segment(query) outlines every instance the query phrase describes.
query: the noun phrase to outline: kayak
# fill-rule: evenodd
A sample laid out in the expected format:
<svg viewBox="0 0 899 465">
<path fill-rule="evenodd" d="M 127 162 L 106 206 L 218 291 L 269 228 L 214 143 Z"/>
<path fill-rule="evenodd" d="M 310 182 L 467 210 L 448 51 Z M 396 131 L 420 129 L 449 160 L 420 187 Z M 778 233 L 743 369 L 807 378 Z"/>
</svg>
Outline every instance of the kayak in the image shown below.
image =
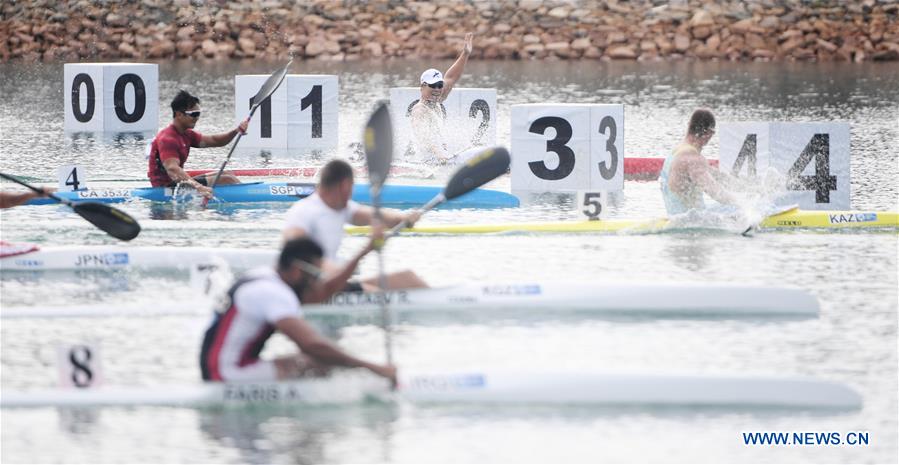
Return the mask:
<svg viewBox="0 0 899 465">
<path fill-rule="evenodd" d="M 243 269 L 274 264 L 279 252 L 275 250 L 263 250 L 228 248 L 200 247 L 153 246 L 145 247 L 130 247 L 114 245 L 100 246 L 59 246 L 42 248 L 34 246 L 30 252 L 0 257 L 0 271 L 92 270 L 134 268 L 176 268 L 200 265 L 213 265 L 222 260 L 232 268 Z"/>
<path fill-rule="evenodd" d="M 255 182 L 232 185 L 223 185 L 215 188 L 215 199 L 211 203 L 280 202 L 291 202 L 311 195 L 315 190 L 315 183 Z M 169 202 L 173 200 L 174 188 L 111 188 L 89 189 L 55 193 L 59 196 L 75 202 L 82 201 L 95 201 L 107 203 L 123 202 L 136 198 L 159 202 Z M 396 208 L 413 208 L 420 207 L 442 192 L 444 186 L 384 185 L 381 194 L 382 204 L 387 207 Z M 448 208 L 510 208 L 519 206 L 519 199 L 509 193 L 486 189 L 476 189 L 460 197 L 447 201 L 442 206 Z M 357 202 L 368 204 L 371 202 L 368 184 L 355 184 L 352 197 Z M 40 198 L 29 200 L 28 205 L 56 204 L 52 199 Z"/>
<path fill-rule="evenodd" d="M 403 230 L 405 234 L 481 234 L 522 232 L 527 233 L 609 233 L 630 232 L 639 233 L 660 232 L 672 226 L 666 218 L 648 220 L 626 219 L 612 219 L 592 221 L 573 221 L 467 224 L 422 225 Z M 868 228 L 899 229 L 899 212 L 827 211 L 812 211 L 792 210 L 765 218 L 759 225 L 762 229 L 835 229 L 839 230 Z M 368 234 L 368 227 L 348 227 L 347 232 L 351 234 Z"/>
<path fill-rule="evenodd" d="M 624 157 L 624 180 L 648 181 L 657 180 L 664 162 L 664 158 L 654 157 Z M 269 177 L 280 176 L 312 178 L 318 174 L 320 166 L 307 166 L 306 167 L 256 168 L 230 169 L 229 172 L 239 177 Z M 434 166 L 408 164 L 391 167 L 391 176 L 430 178 L 434 176 L 433 170 Z M 187 170 L 189 176 L 194 176 L 218 172 L 214 167 L 205 169 Z M 718 160 L 710 158 L 709 163 L 715 169 L 718 165 Z M 365 176 L 364 170 L 356 169 L 355 174 Z"/>
<path fill-rule="evenodd" d="M 402 321 L 467 321 L 555 319 L 567 317 L 615 316 L 662 317 L 816 317 L 819 311 L 819 303 L 816 297 L 801 289 L 761 285 L 720 283 L 614 283 L 506 283 L 470 283 L 430 289 L 395 290 L 385 293 L 339 293 L 324 303 L 303 305 L 304 316 L 336 326 L 367 324 L 380 324 L 380 304 L 385 299 L 393 313 Z M 214 305 L 212 301 L 198 299 L 192 302 L 163 303 L 158 301 L 148 305 L 119 304 L 111 305 L 94 304 L 65 306 L 5 307 L 0 313 L 0 318 L 58 318 L 179 315 L 186 316 L 209 315 Z"/>
<path fill-rule="evenodd" d="M 0 402 L 2 408 L 47 407 L 149 406 L 212 407 L 256 405 L 344 405 L 370 401 L 390 402 L 401 401 L 419 404 L 560 405 L 647 406 L 726 408 L 859 409 L 863 403 L 859 394 L 847 386 L 839 383 L 799 377 L 684 375 L 577 372 L 505 372 L 501 371 L 415 372 L 400 370 L 397 390 L 392 392 L 385 380 L 361 373 L 354 376 L 348 373 L 327 378 L 277 382 L 171 384 L 144 387 L 102 386 L 80 389 L 4 390 Z"/>
</svg>

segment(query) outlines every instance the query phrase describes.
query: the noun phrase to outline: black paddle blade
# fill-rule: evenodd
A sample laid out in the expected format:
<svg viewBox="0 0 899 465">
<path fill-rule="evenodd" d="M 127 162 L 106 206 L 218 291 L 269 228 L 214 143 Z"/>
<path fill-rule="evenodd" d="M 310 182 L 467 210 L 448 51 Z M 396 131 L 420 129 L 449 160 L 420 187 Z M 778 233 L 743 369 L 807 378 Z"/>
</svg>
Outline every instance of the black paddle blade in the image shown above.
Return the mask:
<svg viewBox="0 0 899 465">
<path fill-rule="evenodd" d="M 444 191 L 444 195 L 447 200 L 453 199 L 465 194 L 489 182 L 508 171 L 510 164 L 510 154 L 504 147 L 486 148 L 480 153 L 470 159 L 453 174 Z"/>
<path fill-rule="evenodd" d="M 251 111 L 254 111 L 265 99 L 269 98 L 280 85 L 284 79 L 292 62 L 292 58 L 286 65 L 269 76 L 252 100 L 254 103 Z"/>
<path fill-rule="evenodd" d="M 105 204 L 96 202 L 81 202 L 71 205 L 75 212 L 94 225 L 112 236 L 124 241 L 129 241 L 137 237 L 141 230 L 139 223 L 133 217 L 122 211 Z"/>
<path fill-rule="evenodd" d="M 381 101 L 370 118 L 365 128 L 364 137 L 364 145 L 368 170 L 370 186 L 374 189 L 379 189 L 386 181 L 392 161 L 393 153 L 393 139 L 392 124 L 387 104 Z"/>
</svg>

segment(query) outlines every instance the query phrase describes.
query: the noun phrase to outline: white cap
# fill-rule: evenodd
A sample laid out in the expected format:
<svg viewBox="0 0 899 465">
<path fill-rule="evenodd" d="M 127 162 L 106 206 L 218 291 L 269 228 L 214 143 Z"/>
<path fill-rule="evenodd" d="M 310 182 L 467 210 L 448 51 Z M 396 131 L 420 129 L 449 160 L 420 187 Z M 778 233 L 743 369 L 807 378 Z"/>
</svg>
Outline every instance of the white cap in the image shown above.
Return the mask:
<svg viewBox="0 0 899 465">
<path fill-rule="evenodd" d="M 439 70 L 431 68 L 422 73 L 420 80 L 422 84 L 433 84 L 444 80 L 443 75 Z"/>
</svg>

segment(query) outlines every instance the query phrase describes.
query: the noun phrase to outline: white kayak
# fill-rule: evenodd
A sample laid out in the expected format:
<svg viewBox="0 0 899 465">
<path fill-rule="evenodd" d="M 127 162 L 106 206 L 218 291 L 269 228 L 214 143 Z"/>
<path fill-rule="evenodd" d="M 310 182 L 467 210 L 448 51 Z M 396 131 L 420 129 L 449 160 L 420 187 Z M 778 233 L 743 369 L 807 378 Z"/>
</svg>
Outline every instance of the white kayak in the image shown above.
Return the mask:
<svg viewBox="0 0 899 465">
<path fill-rule="evenodd" d="M 274 265 L 278 254 L 277 250 L 204 247 L 150 246 L 140 247 L 131 247 L 114 245 L 104 246 L 59 246 L 40 248 L 34 251 L 0 258 L 0 270 L 7 271 L 93 270 L 104 270 L 128 268 L 175 268 L 218 263 L 222 259 L 233 268 L 245 269 L 260 266 Z"/>
<path fill-rule="evenodd" d="M 727 317 L 775 316 L 796 317 L 816 317 L 819 311 L 818 298 L 801 289 L 760 285 L 717 283 L 549 283 L 472 283 L 438 288 L 392 291 L 385 294 L 390 308 L 401 320 L 442 319 L 518 319 L 600 315 Z M 198 300 L 194 302 L 102 305 L 3 307 L 0 318 L 37 318 L 182 315 L 208 315 L 214 305 L 210 300 Z M 324 304 L 303 305 L 306 317 L 323 319 L 332 324 L 380 323 L 380 293 L 339 293 Z"/>
<path fill-rule="evenodd" d="M 768 408 L 857 409 L 863 404 L 859 394 L 842 384 L 806 378 L 772 377 L 590 373 L 525 373 L 481 371 L 454 373 L 401 373 L 397 391 L 391 392 L 384 380 L 368 376 L 338 377 L 325 379 L 235 384 L 164 385 L 152 387 L 102 387 L 83 389 L 3 390 L 0 405 L 5 408 L 16 407 L 153 406 L 163 405 L 199 407 L 256 404 L 285 405 L 348 404 L 370 400 L 389 401 L 405 401 L 417 404 L 466 403 L 534 405 L 550 404 L 622 406 L 661 406 L 735 408 L 762 407 Z"/>
</svg>

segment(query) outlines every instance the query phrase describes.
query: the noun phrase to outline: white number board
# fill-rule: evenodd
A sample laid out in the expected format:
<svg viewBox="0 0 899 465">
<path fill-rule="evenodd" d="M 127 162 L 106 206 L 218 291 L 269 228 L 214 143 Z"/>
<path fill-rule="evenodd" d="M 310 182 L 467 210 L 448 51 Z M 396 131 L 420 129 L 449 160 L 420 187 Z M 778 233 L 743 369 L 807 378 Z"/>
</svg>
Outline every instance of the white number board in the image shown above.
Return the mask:
<svg viewBox="0 0 899 465">
<path fill-rule="evenodd" d="M 103 384 L 103 378 L 100 345 L 93 343 L 62 345 L 57 347 L 57 364 L 60 388 L 89 388 Z"/>
<path fill-rule="evenodd" d="M 783 194 L 778 197 L 777 204 L 798 204 L 802 209 L 815 210 L 851 210 L 850 173 L 850 128 L 847 122 L 815 122 L 789 123 L 773 122 L 769 123 L 723 123 L 720 130 L 721 146 L 719 170 L 742 177 L 760 175 L 771 168 L 784 177 Z"/>
<path fill-rule="evenodd" d="M 294 148 L 325 149 L 337 147 L 338 125 L 338 80 L 336 75 L 287 75 L 281 86 L 257 108 L 246 134 L 241 140 L 246 147 L 263 148 Z M 269 75 L 236 75 L 235 80 L 235 120 L 240 121 L 246 118 L 251 107 L 251 101 Z"/>
<path fill-rule="evenodd" d="M 60 191 L 69 191 L 82 190 L 87 188 L 87 184 L 88 172 L 82 165 L 65 165 L 57 168 L 58 187 L 56 188 Z"/>
<path fill-rule="evenodd" d="M 439 106 L 442 118 L 441 127 L 437 128 L 438 134 L 432 135 L 445 145 L 449 154 L 459 153 L 475 146 L 494 146 L 496 139 L 497 114 L 496 89 L 478 88 L 455 88 Z M 411 108 L 420 100 L 421 90 L 416 87 L 390 88 L 390 108 L 394 126 L 394 135 L 399 155 L 412 155 L 414 151 L 414 137 L 410 117 Z"/>
<path fill-rule="evenodd" d="M 589 220 L 599 220 L 605 209 L 608 203 L 608 192 L 587 191 L 581 190 L 577 192 L 575 208 L 578 212 L 578 216 L 582 219 Z"/>
<path fill-rule="evenodd" d="M 159 110 L 158 77 L 158 65 L 138 63 L 66 63 L 64 67 L 64 126 L 66 131 L 129 132 L 154 131 L 158 128 Z"/>
<path fill-rule="evenodd" d="M 526 192 L 576 192 L 580 190 L 603 191 L 618 191 L 624 188 L 623 162 L 624 152 L 624 118 L 623 105 L 580 104 L 526 104 L 513 106 L 511 115 L 512 159 L 512 190 Z"/>
</svg>

